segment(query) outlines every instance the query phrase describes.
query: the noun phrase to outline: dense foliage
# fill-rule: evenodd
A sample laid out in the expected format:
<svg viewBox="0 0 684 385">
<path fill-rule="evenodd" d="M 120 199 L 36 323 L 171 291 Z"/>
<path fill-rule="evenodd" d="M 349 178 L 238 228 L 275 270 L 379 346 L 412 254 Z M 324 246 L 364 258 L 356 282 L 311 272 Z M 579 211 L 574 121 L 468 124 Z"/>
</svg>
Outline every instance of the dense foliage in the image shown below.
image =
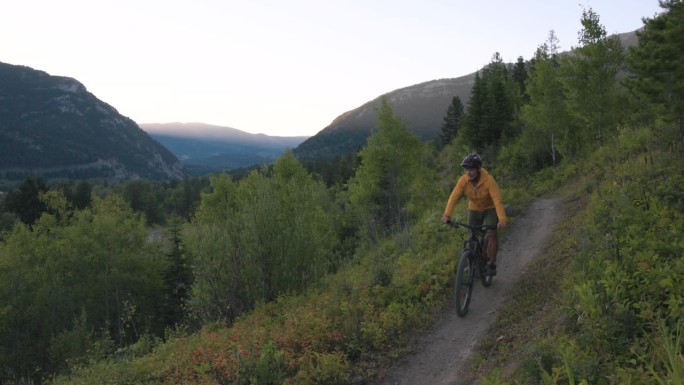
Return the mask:
<svg viewBox="0 0 684 385">
<path fill-rule="evenodd" d="M 186 240 L 187 250 L 194 262 L 195 282 L 192 292 L 191 307 L 203 323 L 219 320 L 230 320 L 250 309 L 259 301 L 272 300 L 286 292 L 301 292 L 317 283 L 328 271 L 336 241 L 333 218 L 326 214 L 329 197 L 323 184 L 314 180 L 296 160 L 292 152 L 288 152 L 274 164 L 272 175 L 267 176 L 257 170 L 236 184 L 227 175 L 218 175 L 212 178 L 212 192 L 204 195 L 194 221 L 188 228 Z"/>
<path fill-rule="evenodd" d="M 378 122 L 377 131 L 369 138 L 368 143 L 359 153 L 361 163 L 355 174 L 349 181 L 348 188 L 350 205 L 356 224 L 363 236 L 375 240 L 409 226 L 411 222 L 411 216 L 407 209 L 409 201 L 413 199 L 411 187 L 416 177 L 416 172 L 420 167 L 419 157 L 421 150 L 421 144 L 419 138 L 409 132 L 404 123 L 395 116 L 386 99 L 384 99 L 378 113 Z"/>
<path fill-rule="evenodd" d="M 18 223 L 7 236 L 0 249 L 0 295 L 3 300 L 0 322 L 1 337 L 0 349 L 3 371 L 3 380 L 29 378 L 61 371 L 73 360 L 78 361 L 91 354 L 105 356 L 114 352 L 115 348 L 135 342 L 146 333 L 157 334 L 163 332 L 157 319 L 160 304 L 156 298 L 164 291 L 161 273 L 166 267 L 157 245 L 145 242 L 146 234 L 144 222 L 134 214 L 121 198 L 111 195 L 103 199 L 96 198 L 90 208 L 76 212 L 68 212 L 65 196 L 58 192 L 49 192 L 41 197 L 49 209 L 30 228 Z"/>
<path fill-rule="evenodd" d="M 629 68 L 633 75 L 629 77 L 627 84 L 631 91 L 651 102 L 647 105 L 655 108 L 662 112 L 662 117 L 678 125 L 680 135 L 684 135 L 684 85 L 682 81 L 684 77 L 684 53 L 681 47 L 684 28 L 682 21 L 684 17 L 684 7 L 681 1 L 675 0 L 668 0 L 660 2 L 665 11 L 658 17 L 645 20 L 645 28 L 637 33 L 640 44 L 630 50 L 629 63 Z"/>
<path fill-rule="evenodd" d="M 30 180 L 4 204 L 18 219 L 0 242 L 0 383 L 90 384 L 94 383 L 205 384 L 346 384 L 372 381 L 379 367 L 404 353 L 410 339 L 447 301 L 459 243 L 453 241 L 453 233 L 439 224 L 439 215 L 459 170 L 454 166 L 468 151 L 482 151 L 488 168 L 503 182 L 506 201 L 520 204 L 536 193 L 549 192 L 564 184 L 575 186 L 574 198 L 587 206 L 577 211 L 575 230 L 560 242 L 567 264 L 560 287 L 566 301 L 552 311 L 555 335 L 540 337 L 506 378 L 490 377 L 482 381 L 556 384 L 593 383 L 681 384 L 684 293 L 677 281 L 683 273 L 681 228 L 684 224 L 683 168 L 684 140 L 681 125 L 658 93 L 647 71 L 663 59 L 647 52 L 665 50 L 682 42 L 682 1 L 667 1 L 668 12 L 644 23 L 643 42 L 628 58 L 632 69 L 629 94 L 619 81 L 625 53 L 615 38 L 607 35 L 592 9 L 582 13 L 579 45 L 567 57 L 558 57 L 553 32 L 528 63 L 518 61 L 511 72 L 498 54 L 476 78 L 471 97 L 458 124 L 445 130 L 444 147 L 438 149 L 414 136 L 385 99 L 377 110 L 377 127 L 356 159 L 346 159 L 346 166 L 309 163 L 326 174 L 313 174 L 289 152 L 275 162 L 238 179 L 222 173 L 209 178 L 162 184 L 141 180 L 114 186 L 86 185 L 45 188 Z M 460 109 L 455 99 L 444 123 L 452 123 Z M 166 224 L 170 233 L 161 237 L 147 225 Z M 34 214 L 20 202 L 42 205 Z"/>
</svg>

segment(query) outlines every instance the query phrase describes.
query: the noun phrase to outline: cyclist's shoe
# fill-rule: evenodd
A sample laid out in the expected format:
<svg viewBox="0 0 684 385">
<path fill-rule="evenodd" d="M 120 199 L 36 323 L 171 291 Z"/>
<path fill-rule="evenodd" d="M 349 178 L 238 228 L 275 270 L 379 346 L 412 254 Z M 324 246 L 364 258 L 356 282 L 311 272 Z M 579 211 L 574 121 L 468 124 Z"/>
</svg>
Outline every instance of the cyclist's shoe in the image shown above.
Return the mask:
<svg viewBox="0 0 684 385">
<path fill-rule="evenodd" d="M 487 275 L 491 276 L 495 276 L 497 274 L 496 269 L 496 264 L 490 263 L 488 263 L 487 266 Z"/>
</svg>

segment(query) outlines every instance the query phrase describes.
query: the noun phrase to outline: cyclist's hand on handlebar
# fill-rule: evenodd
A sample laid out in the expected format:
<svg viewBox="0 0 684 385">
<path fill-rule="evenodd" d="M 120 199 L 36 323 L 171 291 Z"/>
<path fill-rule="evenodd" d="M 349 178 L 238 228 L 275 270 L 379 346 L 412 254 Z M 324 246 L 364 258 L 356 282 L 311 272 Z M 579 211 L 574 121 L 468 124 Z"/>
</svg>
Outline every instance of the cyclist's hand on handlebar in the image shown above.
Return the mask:
<svg viewBox="0 0 684 385">
<path fill-rule="evenodd" d="M 450 218 L 446 216 L 442 216 L 441 221 L 442 224 L 446 224 L 450 219 Z"/>
<path fill-rule="evenodd" d="M 506 228 L 507 226 L 507 222 L 505 221 L 499 221 L 497 225 L 498 228 Z"/>
</svg>

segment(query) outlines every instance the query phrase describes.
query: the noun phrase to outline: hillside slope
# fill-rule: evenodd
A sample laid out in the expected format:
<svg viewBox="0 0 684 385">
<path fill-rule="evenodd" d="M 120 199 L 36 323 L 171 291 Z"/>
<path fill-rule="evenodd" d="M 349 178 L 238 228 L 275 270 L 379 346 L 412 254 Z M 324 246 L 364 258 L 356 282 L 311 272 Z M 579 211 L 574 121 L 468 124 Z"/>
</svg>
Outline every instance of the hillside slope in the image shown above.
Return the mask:
<svg viewBox="0 0 684 385">
<path fill-rule="evenodd" d="M 454 96 L 458 96 L 465 105 L 469 98 L 470 90 L 474 82 L 475 73 L 457 78 L 434 80 L 395 90 L 384 95 L 398 117 L 403 118 L 409 129 L 423 139 L 428 140 L 437 137 L 440 133 L 443 122 L 443 118 Z M 329 158 L 356 152 L 365 145 L 367 140 L 376 124 L 377 119 L 375 109 L 380 106 L 381 96 L 351 111 L 346 112 L 337 118 L 327 127 L 314 136 L 305 141 L 295 149 L 295 154 L 301 159 Z"/>
<path fill-rule="evenodd" d="M 55 76 L 23 66 L 0 63 L 0 179 L 19 180 L 26 176 L 123 179 L 140 177 L 153 179 L 180 178 L 184 175 L 181 164 L 174 155 L 139 128 L 134 121 L 119 114 L 115 108 L 98 99 L 86 89 L 84 85 L 72 78 Z"/>
<path fill-rule="evenodd" d="M 385 385 L 442 384 L 453 384 L 460 380 L 467 360 L 473 347 L 485 334 L 489 325 L 495 318 L 497 309 L 503 304 L 515 283 L 522 275 L 528 263 L 543 251 L 559 220 L 563 206 L 563 201 L 556 199 L 540 199 L 531 204 L 525 215 L 515 221 L 510 230 L 505 234 L 499 255 L 499 273 L 495 278 L 491 287 L 487 288 L 477 283 L 475 287 L 468 314 L 462 318 L 457 315 L 454 307 L 447 309 L 431 330 L 419 338 L 413 349 L 413 353 L 397 362 L 380 384 Z"/>
<path fill-rule="evenodd" d="M 392 91 L 384 94 L 396 115 L 404 120 L 409 130 L 425 140 L 435 139 L 439 136 L 448 107 L 453 97 L 458 96 L 465 107 L 467 106 L 476 72 L 463 76 L 452 78 L 429 81 Z M 374 109 L 379 107 L 382 95 L 355 109 L 344 113 L 339 116 L 328 126 L 312 137 L 305 141 L 295 149 L 295 153 L 299 159 L 309 160 L 330 158 L 355 153 L 366 144 L 367 139 L 376 125 L 377 119 Z M 637 44 L 638 40 L 635 31 L 618 35 L 624 47 L 628 48 Z"/>
</svg>

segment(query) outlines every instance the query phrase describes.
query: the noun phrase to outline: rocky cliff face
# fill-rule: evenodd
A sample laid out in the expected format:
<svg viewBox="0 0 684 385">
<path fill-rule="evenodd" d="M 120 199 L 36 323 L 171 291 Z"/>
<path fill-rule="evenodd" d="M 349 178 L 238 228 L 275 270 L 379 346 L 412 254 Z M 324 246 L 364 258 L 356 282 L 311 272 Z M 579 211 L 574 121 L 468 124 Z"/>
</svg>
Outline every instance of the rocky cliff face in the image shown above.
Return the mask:
<svg viewBox="0 0 684 385">
<path fill-rule="evenodd" d="M 139 128 L 134 121 L 119 114 L 115 108 L 98 99 L 86 89 L 84 85 L 71 78 L 54 76 L 27 67 L 0 63 L 0 179 L 17 180 L 27 176 L 40 176 L 46 178 L 95 178 L 118 179 L 143 178 L 155 179 L 182 178 L 184 174 L 182 165 L 174 155 Z"/>
</svg>

